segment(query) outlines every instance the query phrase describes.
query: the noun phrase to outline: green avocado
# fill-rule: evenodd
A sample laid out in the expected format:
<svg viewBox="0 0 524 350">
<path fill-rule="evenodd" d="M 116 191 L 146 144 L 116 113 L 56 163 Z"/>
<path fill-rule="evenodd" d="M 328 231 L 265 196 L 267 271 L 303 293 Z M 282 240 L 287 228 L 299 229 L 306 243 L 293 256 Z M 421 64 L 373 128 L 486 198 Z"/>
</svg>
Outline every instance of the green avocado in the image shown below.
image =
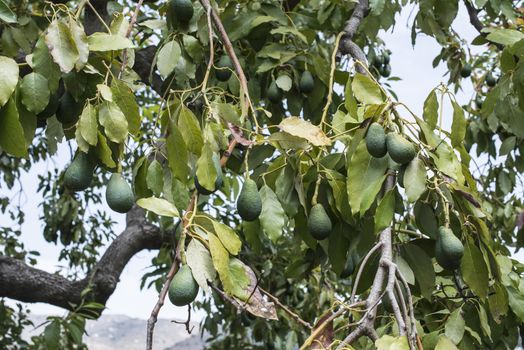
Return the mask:
<svg viewBox="0 0 524 350">
<path fill-rule="evenodd" d="M 384 65 L 388 65 L 390 62 L 390 53 L 387 49 L 383 54 L 382 57 Z"/>
<path fill-rule="evenodd" d="M 113 173 L 107 185 L 106 190 L 106 200 L 109 207 L 113 210 L 120 213 L 127 213 L 132 207 L 134 203 L 134 195 L 132 190 L 129 184 L 125 180 L 120 173 Z"/>
<path fill-rule="evenodd" d="M 401 135 L 397 133 L 388 133 L 386 139 L 387 151 L 392 160 L 400 164 L 405 164 L 410 162 L 416 156 L 416 152 L 415 148 L 411 142 L 410 142 Z"/>
<path fill-rule="evenodd" d="M 220 159 L 217 154 L 213 154 L 212 159 L 217 173 L 217 177 L 215 181 L 215 187 L 212 191 L 204 187 L 199 183 L 198 178 L 195 174 L 195 178 L 194 176 L 195 187 L 200 195 L 209 195 L 215 192 L 220 188 L 222 187 L 223 183 L 223 177 L 222 170 L 220 164 Z"/>
<path fill-rule="evenodd" d="M 177 22 L 185 24 L 189 23 L 189 22 L 193 16 L 194 12 L 193 5 L 191 0 L 171 0 L 168 11 L 170 17 L 173 23 Z"/>
<path fill-rule="evenodd" d="M 241 218 L 246 221 L 252 221 L 256 220 L 259 216 L 262 210 L 262 202 L 257 186 L 256 182 L 251 179 L 247 179 L 244 184 L 239 196 L 237 200 L 237 210 Z"/>
<path fill-rule="evenodd" d="M 182 265 L 179 270 L 175 275 L 172 280 L 170 284 L 168 293 L 169 299 L 174 305 L 179 306 L 184 306 L 189 304 L 194 301 L 199 291 L 199 287 L 194 278 L 191 270 L 188 265 Z"/>
<path fill-rule="evenodd" d="M 486 76 L 485 80 L 487 85 L 490 87 L 494 87 L 497 83 L 497 79 L 490 73 L 489 72 Z"/>
<path fill-rule="evenodd" d="M 376 55 L 372 60 L 372 65 L 378 69 L 384 64 L 383 57 L 380 55 Z"/>
<path fill-rule="evenodd" d="M 327 238 L 331 232 L 332 228 L 332 224 L 330 219 L 325 210 L 322 204 L 315 204 L 311 209 L 308 220 L 308 228 L 310 233 L 314 238 L 318 240 L 322 240 Z"/>
<path fill-rule="evenodd" d="M 56 112 L 56 116 L 59 122 L 67 126 L 74 124 L 78 119 L 82 111 L 83 106 L 75 100 L 73 96 L 69 92 L 65 92 L 60 99 L 60 104 L 59 102 L 58 108 Z"/>
<path fill-rule="evenodd" d="M 277 86 L 275 81 L 272 81 L 267 91 L 267 96 L 270 102 L 274 103 L 278 103 L 281 102 L 282 96 L 282 92 L 278 86 Z"/>
<path fill-rule="evenodd" d="M 464 78 L 466 78 L 470 76 L 472 71 L 472 67 L 471 64 L 467 63 L 465 64 L 464 64 L 460 72 L 460 75 Z"/>
<path fill-rule="evenodd" d="M 379 70 L 380 74 L 384 77 L 386 78 L 390 76 L 391 74 L 391 66 L 388 64 L 384 64 Z"/>
<path fill-rule="evenodd" d="M 461 260 L 464 252 L 464 247 L 462 243 L 459 238 L 455 236 L 451 229 L 441 226 L 438 231 L 438 235 L 435 247 L 435 254 L 437 262 L 445 269 L 450 270 L 454 270 L 460 267 Z"/>
<path fill-rule="evenodd" d="M 369 127 L 366 135 L 365 140 L 368 152 L 374 157 L 379 158 L 385 156 L 387 152 L 386 141 L 386 135 L 383 127 L 379 123 L 373 122 Z"/>
<path fill-rule="evenodd" d="M 341 279 L 342 278 L 347 278 L 353 274 L 360 260 L 358 254 L 355 250 L 353 250 L 348 254 L 344 268 L 340 274 Z"/>
<path fill-rule="evenodd" d="M 311 93 L 313 91 L 314 87 L 314 80 L 313 75 L 307 70 L 302 73 L 299 83 L 299 88 L 302 93 L 307 94 Z"/>
<path fill-rule="evenodd" d="M 66 170 L 64 176 L 64 185 L 71 190 L 76 191 L 82 191 L 89 187 L 91 183 L 95 166 L 93 161 L 90 159 L 89 155 L 83 152 L 79 152 L 72 162 Z"/>
<path fill-rule="evenodd" d="M 232 74 L 233 65 L 231 60 L 229 56 L 227 55 L 223 55 L 219 60 L 216 66 L 215 75 L 217 79 L 218 80 L 224 82 L 229 80 Z"/>
</svg>

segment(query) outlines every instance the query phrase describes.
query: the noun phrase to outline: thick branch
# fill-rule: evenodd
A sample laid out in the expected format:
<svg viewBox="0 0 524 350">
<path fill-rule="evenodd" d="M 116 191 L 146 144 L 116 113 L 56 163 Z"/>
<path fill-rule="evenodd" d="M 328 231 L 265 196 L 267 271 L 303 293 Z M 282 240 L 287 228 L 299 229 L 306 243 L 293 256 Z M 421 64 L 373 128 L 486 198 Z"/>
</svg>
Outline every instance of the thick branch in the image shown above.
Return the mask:
<svg viewBox="0 0 524 350">
<path fill-rule="evenodd" d="M 367 61 L 365 55 L 360 47 L 353 42 L 353 38 L 357 31 L 360 24 L 363 19 L 367 14 L 368 10 L 368 0 L 359 0 L 359 1 L 354 9 L 352 14 L 348 21 L 347 21 L 343 30 L 344 34 L 340 43 L 339 50 L 340 54 L 348 54 L 352 56 L 355 61 L 361 61 L 364 65 Z M 356 68 L 360 73 L 364 73 L 366 71 L 359 65 L 357 65 Z"/>
<path fill-rule="evenodd" d="M 163 239 L 160 229 L 146 222 L 144 213 L 142 209 L 135 207 L 127 215 L 127 227 L 110 245 L 97 264 L 92 273 L 82 280 L 73 281 L 56 274 L 52 274 L 29 266 L 22 261 L 5 256 L 0 256 L 0 297 L 6 297 L 25 302 L 43 302 L 70 310 L 82 302 L 81 292 L 89 286 L 93 292 L 88 298 L 104 305 L 114 291 L 124 268 L 131 258 L 140 251 L 146 249 L 157 249 L 161 246 Z"/>
<path fill-rule="evenodd" d="M 470 22 L 475 29 L 480 33 L 480 35 L 486 38 L 488 33 L 484 32 L 483 33 L 484 26 L 480 20 L 478 16 L 478 14 L 479 10 L 478 10 L 473 6 L 469 0 L 464 0 L 465 5 L 470 19 Z M 494 43 L 490 41 L 490 43 L 494 44 L 498 49 L 502 50 L 504 47 L 503 45 L 496 43 Z"/>
</svg>

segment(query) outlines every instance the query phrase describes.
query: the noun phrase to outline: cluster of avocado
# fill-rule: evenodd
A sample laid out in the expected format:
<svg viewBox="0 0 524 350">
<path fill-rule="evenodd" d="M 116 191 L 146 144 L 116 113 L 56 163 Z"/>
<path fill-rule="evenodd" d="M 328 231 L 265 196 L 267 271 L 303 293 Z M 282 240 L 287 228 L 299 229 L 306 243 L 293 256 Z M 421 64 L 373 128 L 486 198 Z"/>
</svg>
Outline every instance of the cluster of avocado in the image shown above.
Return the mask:
<svg viewBox="0 0 524 350">
<path fill-rule="evenodd" d="M 373 122 L 369 127 L 365 138 L 366 146 L 369 154 L 376 158 L 382 158 L 388 153 L 392 160 L 400 164 L 406 164 L 413 160 L 416 155 L 416 150 L 413 144 L 400 134 L 395 132 L 386 133 L 383 127 L 379 123 Z"/>
<path fill-rule="evenodd" d="M 314 78 L 310 71 L 305 70 L 300 77 L 299 83 L 298 87 L 300 92 L 306 95 L 310 94 L 314 90 L 315 84 Z M 281 89 L 277 85 L 275 81 L 272 81 L 269 86 L 267 90 L 267 97 L 269 101 L 276 104 L 282 102 L 283 93 Z"/>
<path fill-rule="evenodd" d="M 168 295 L 170 302 L 176 306 L 184 306 L 189 304 L 194 301 L 199 291 L 199 287 L 193 276 L 191 269 L 188 265 L 182 265 L 173 278 L 170 284 L 168 292 Z"/>
<path fill-rule="evenodd" d="M 450 270 L 454 270 L 460 267 L 462 257 L 464 253 L 464 247 L 462 243 L 458 237 L 454 234 L 452 230 L 444 226 L 440 226 L 438 230 L 438 234 L 436 243 L 435 248 L 435 254 L 437 262 L 445 269 Z"/>
<path fill-rule="evenodd" d="M 75 192 L 85 190 L 90 186 L 96 165 L 96 161 L 90 155 L 79 151 L 77 155 L 65 171 L 63 180 L 65 187 Z M 134 195 L 130 186 L 125 180 L 120 173 L 113 173 L 106 187 L 106 200 L 109 207 L 113 210 L 120 213 L 125 213 L 130 210 L 134 203 Z"/>
<path fill-rule="evenodd" d="M 377 70 L 380 74 L 381 76 L 386 78 L 390 76 L 391 74 L 390 56 L 391 52 L 389 50 L 385 50 L 379 55 L 375 56 L 372 60 L 372 64 Z"/>
</svg>

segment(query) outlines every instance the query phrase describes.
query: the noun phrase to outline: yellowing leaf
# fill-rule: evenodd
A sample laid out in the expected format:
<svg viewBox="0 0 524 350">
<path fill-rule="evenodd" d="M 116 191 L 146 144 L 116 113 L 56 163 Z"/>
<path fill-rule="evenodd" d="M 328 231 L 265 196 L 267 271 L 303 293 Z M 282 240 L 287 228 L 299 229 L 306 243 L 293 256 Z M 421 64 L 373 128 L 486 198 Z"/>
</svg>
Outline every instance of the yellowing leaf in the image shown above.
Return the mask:
<svg viewBox="0 0 524 350">
<path fill-rule="evenodd" d="M 175 217 L 179 217 L 179 213 L 176 207 L 171 203 L 164 199 L 159 198 L 155 197 L 150 197 L 148 198 L 142 198 L 137 201 L 137 205 L 160 216 Z"/>
<path fill-rule="evenodd" d="M 314 125 L 309 122 L 297 117 L 286 117 L 279 125 L 280 130 L 284 131 L 291 135 L 303 138 L 307 140 L 315 146 L 329 146 L 331 143 L 331 141 L 324 133 L 319 127 Z"/>
<path fill-rule="evenodd" d="M 441 336 L 436 346 L 435 345 L 435 350 L 458 350 L 458 348 L 453 343 L 450 339 L 445 336 Z"/>
<path fill-rule="evenodd" d="M 128 132 L 128 124 L 126 118 L 118 106 L 113 102 L 103 102 L 99 109 L 99 119 L 100 123 L 104 128 L 105 133 L 108 139 L 116 143 L 122 143 L 126 139 Z"/>
<path fill-rule="evenodd" d="M 192 239 L 188 245 L 186 251 L 187 263 L 190 267 L 194 278 L 201 288 L 210 293 L 208 282 L 212 282 L 215 280 L 217 273 L 213 265 L 213 262 L 209 251 L 196 239 Z"/>
<path fill-rule="evenodd" d="M 54 60 L 58 65 L 63 73 L 68 73 L 74 68 L 80 57 L 79 53 L 70 29 L 68 25 L 62 21 L 58 20 L 54 20 L 49 26 L 46 34 L 45 41 Z"/>
<path fill-rule="evenodd" d="M 242 243 L 235 231 L 228 226 L 213 220 L 213 226 L 216 234 L 226 249 L 233 255 L 237 255 L 241 248 Z"/>
<path fill-rule="evenodd" d="M 119 35 L 114 35 L 100 32 L 96 32 L 88 37 L 89 47 L 90 51 L 116 51 L 135 47 L 131 40 Z"/>
<path fill-rule="evenodd" d="M 80 116 L 79 121 L 77 127 L 83 139 L 89 144 L 96 147 L 98 140 L 98 126 L 96 108 L 92 105 L 88 103 L 84 108 Z"/>
</svg>

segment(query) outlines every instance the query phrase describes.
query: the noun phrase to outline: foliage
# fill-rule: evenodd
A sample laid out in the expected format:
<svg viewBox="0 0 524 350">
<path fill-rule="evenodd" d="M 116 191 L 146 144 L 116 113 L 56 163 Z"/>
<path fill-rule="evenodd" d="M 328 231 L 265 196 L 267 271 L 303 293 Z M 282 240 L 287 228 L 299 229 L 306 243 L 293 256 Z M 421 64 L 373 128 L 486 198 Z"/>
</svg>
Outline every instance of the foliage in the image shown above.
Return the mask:
<svg viewBox="0 0 524 350">
<path fill-rule="evenodd" d="M 336 346 L 347 334 L 365 311 L 350 306 L 352 289 L 364 300 L 383 261 L 376 253 L 365 259 L 386 230 L 393 229 L 392 261 L 409 286 L 391 293 L 400 305 L 413 304 L 413 325 L 425 349 L 515 348 L 524 319 L 524 287 L 521 282 L 524 265 L 510 258 L 514 248 L 524 247 L 522 176 L 524 169 L 524 33 L 518 7 L 510 0 L 474 1 L 486 26 L 472 43 L 464 43 L 452 28 L 459 6 L 459 1 L 415 0 L 373 0 L 352 41 L 365 51 L 370 65 L 337 55 L 344 27 L 360 2 L 304 0 L 292 6 L 293 1 L 214 1 L 246 80 L 242 76 L 223 37 L 212 26 L 205 8 L 195 0 L 189 21 L 177 21 L 168 2 L 145 1 L 135 24 L 129 22 L 136 2 L 92 1 L 52 2 L 0 0 L 0 165 L 2 190 L 24 190 L 16 181 L 39 161 L 55 156 L 59 143 L 67 142 L 78 153 L 91 154 L 98 160 L 93 182 L 86 191 L 75 192 L 63 185 L 65 167 L 39 176 L 44 239 L 63 247 L 60 259 L 67 262 L 69 278 L 93 274 L 102 247 L 114 242 L 111 213 L 88 210 L 104 201 L 103 192 L 112 173 L 121 173 L 132 186 L 137 205 L 147 210 L 147 216 L 167 237 L 142 282 L 143 287 L 154 285 L 160 291 L 172 264 L 188 264 L 205 297 L 193 305 L 208 312 L 201 324 L 210 335 L 209 348 L 292 349 L 311 340 L 308 324 L 321 324 L 336 309 L 345 311 L 315 339 Z M 411 39 L 414 45 L 419 34 L 431 35 L 443 48 L 432 64 L 446 63 L 450 80 L 428 92 L 421 117 L 414 113 L 391 91 L 390 51 L 378 34 L 394 27 L 396 15 L 409 5 L 416 10 Z M 85 319 L 97 317 L 102 308 L 88 291 L 65 319 L 52 317 L 31 346 L 20 339 L 20 329 L 27 324 L 22 308 L 18 313 L 1 301 L 0 327 L 18 347 L 82 348 Z M 0 255 L 34 264 L 38 252 L 28 252 L 18 240 L 25 215 L 19 205 L 0 194 L 0 208 L 15 224 L 0 227 Z M 352 343 L 353 348 L 408 349 L 408 338 L 399 335 L 398 318 L 380 302 L 375 327 L 379 338 L 375 343 L 364 337 Z M 435 246 L 440 226 L 448 227 L 465 248 L 458 270 L 450 271 L 436 263 Z M 255 221 L 241 221 L 235 203 L 246 177 L 255 180 L 262 206 Z M 377 159 L 369 154 L 365 138 L 371 123 L 378 123 L 408 156 L 398 157 L 387 141 L 389 154 Z M 332 227 L 326 239 L 317 241 L 307 229 L 312 206 L 321 204 Z M 453 93 L 461 87 L 463 67 L 469 65 L 476 94 L 467 106 L 460 106 Z M 452 130 L 441 129 L 445 100 L 452 106 Z M 357 266 L 348 278 L 340 278 L 349 258 Z M 305 71 L 311 74 L 314 82 L 306 89 L 300 87 Z M 470 55 L 469 44 L 486 48 L 480 55 Z M 471 15 L 479 15 L 471 2 L 466 0 Z M 400 181 L 387 185 L 397 174 Z"/>
</svg>

